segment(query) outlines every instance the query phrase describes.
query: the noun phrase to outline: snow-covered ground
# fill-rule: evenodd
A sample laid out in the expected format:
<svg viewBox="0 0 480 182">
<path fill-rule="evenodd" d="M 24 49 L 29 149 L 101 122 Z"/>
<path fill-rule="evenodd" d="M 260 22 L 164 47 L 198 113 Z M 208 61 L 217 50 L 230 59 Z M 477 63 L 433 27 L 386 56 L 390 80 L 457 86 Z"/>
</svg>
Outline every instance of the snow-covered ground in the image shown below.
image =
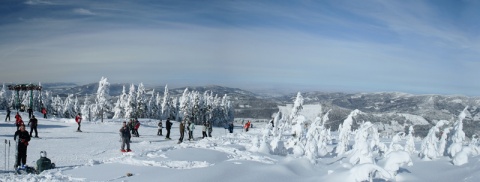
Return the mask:
<svg viewBox="0 0 480 182">
<path fill-rule="evenodd" d="M 296 158 L 291 155 L 283 156 L 260 152 L 253 147 L 255 139 L 260 138 L 263 134 L 263 126 L 257 124 L 248 132 L 244 133 L 238 124 L 233 134 L 227 133 L 224 128 L 213 128 L 213 138 L 201 139 L 201 126 L 197 126 L 194 132 L 195 141 L 186 141 L 181 144 L 177 144 L 179 136 L 178 121 L 173 124 L 171 140 L 165 140 L 165 136 L 157 136 L 157 120 L 141 119 L 142 125 L 139 130 L 140 138 L 133 137 L 131 146 L 133 153 L 125 155 L 120 152 L 119 130 L 121 126 L 121 121 L 90 122 L 84 121 L 82 127 L 83 133 L 75 132 L 77 126 L 73 119 L 43 119 L 40 113 L 35 113 L 39 121 L 38 129 L 40 138 L 34 138 L 29 142 L 27 164 L 35 167 L 35 162 L 39 157 L 39 153 L 43 150 L 47 151 L 49 158 L 57 165 L 56 169 L 48 170 L 38 175 L 16 175 L 12 172 L 13 164 L 14 148 L 10 147 L 9 167 L 5 170 L 5 154 L 4 143 L 0 151 L 0 181 L 189 181 L 236 181 L 240 182 L 251 181 L 353 181 L 352 176 L 362 174 L 348 162 L 348 157 L 338 157 L 332 156 L 318 159 L 318 164 L 313 164 L 305 158 Z M 453 165 L 449 157 L 440 157 L 432 161 L 424 161 L 414 154 L 410 156 L 414 165 L 410 166 L 401 166 L 396 181 L 480 181 L 480 156 L 470 157 L 468 163 L 460 166 Z M 7 140 L 13 141 L 13 134 L 15 130 L 14 122 L 4 122 L 5 111 L 0 111 L 0 142 Z M 380 167 L 386 162 L 379 158 L 375 160 Z M 416 141 L 417 152 L 421 141 Z M 28 117 L 27 113 L 22 113 L 23 119 Z M 126 173 L 134 174 L 127 178 Z M 388 146 L 389 141 L 382 140 Z M 335 146 L 329 146 L 331 150 Z"/>
</svg>

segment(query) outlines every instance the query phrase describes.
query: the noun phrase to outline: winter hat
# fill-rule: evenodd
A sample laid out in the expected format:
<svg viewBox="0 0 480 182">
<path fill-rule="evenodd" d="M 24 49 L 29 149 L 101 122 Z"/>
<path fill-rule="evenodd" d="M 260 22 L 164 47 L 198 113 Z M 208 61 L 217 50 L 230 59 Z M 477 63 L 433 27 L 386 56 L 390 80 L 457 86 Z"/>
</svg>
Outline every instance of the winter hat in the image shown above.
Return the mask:
<svg viewBox="0 0 480 182">
<path fill-rule="evenodd" d="M 41 151 L 40 154 L 41 157 L 47 157 L 47 155 L 46 151 Z"/>
</svg>

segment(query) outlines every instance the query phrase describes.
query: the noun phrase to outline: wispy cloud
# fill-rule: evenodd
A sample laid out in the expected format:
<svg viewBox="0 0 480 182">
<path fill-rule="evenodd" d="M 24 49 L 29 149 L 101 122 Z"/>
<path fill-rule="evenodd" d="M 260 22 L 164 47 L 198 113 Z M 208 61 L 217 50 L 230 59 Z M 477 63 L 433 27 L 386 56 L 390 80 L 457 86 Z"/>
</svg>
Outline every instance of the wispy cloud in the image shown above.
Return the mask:
<svg viewBox="0 0 480 182">
<path fill-rule="evenodd" d="M 81 8 L 77 8 L 73 10 L 74 13 L 82 15 L 95 15 L 97 14 L 87 9 Z"/>
<path fill-rule="evenodd" d="M 49 1 L 41 0 L 29 0 L 25 2 L 25 4 L 32 5 L 54 5 L 54 3 Z"/>
</svg>

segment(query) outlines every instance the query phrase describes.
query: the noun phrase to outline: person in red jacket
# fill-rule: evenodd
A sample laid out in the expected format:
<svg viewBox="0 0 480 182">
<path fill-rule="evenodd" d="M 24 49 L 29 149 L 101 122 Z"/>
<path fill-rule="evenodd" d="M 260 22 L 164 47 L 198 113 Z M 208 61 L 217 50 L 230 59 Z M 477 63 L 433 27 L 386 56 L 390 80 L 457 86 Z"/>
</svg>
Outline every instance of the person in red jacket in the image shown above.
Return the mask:
<svg viewBox="0 0 480 182">
<path fill-rule="evenodd" d="M 18 112 L 17 112 L 16 116 L 15 114 L 16 124 L 15 122 L 17 129 L 18 130 L 20 129 L 18 128 L 22 125 L 24 125 L 24 123 L 22 119 L 22 118 Z"/>
<path fill-rule="evenodd" d="M 245 125 L 244 127 L 246 132 L 248 132 L 249 129 L 251 124 L 249 120 Z"/>
<path fill-rule="evenodd" d="M 82 132 L 80 128 L 81 127 L 81 123 L 82 119 L 81 113 L 78 113 L 75 119 L 75 121 L 76 121 L 78 125 L 77 132 Z"/>
<path fill-rule="evenodd" d="M 45 119 L 47 119 L 47 112 L 46 108 L 43 107 L 41 111 L 44 116 Z"/>
</svg>

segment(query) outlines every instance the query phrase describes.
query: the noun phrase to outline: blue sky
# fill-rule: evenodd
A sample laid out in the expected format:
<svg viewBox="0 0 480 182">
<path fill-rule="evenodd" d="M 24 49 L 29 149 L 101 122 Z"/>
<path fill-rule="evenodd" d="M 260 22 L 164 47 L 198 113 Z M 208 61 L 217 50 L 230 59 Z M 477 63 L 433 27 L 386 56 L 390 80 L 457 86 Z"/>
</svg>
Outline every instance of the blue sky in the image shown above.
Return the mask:
<svg viewBox="0 0 480 182">
<path fill-rule="evenodd" d="M 480 96 L 480 71 L 480 22 L 480 1 L 460 0 L 345 1 L 341 0 L 309 1 L 200 0 L 192 1 L 171 0 L 167 1 L 138 0 L 134 1 L 110 0 L 95 1 L 33 0 L 1 0 L 0 8 L 0 81 L 6 83 L 35 82 L 74 82 L 79 84 L 97 82 L 103 76 L 108 78 L 110 83 L 143 83 L 147 85 L 167 84 L 173 86 L 213 84 L 248 89 L 273 89 L 295 91 L 310 90 L 352 92 L 378 92 L 391 91 L 418 94 L 457 94 L 471 96 Z"/>
</svg>

